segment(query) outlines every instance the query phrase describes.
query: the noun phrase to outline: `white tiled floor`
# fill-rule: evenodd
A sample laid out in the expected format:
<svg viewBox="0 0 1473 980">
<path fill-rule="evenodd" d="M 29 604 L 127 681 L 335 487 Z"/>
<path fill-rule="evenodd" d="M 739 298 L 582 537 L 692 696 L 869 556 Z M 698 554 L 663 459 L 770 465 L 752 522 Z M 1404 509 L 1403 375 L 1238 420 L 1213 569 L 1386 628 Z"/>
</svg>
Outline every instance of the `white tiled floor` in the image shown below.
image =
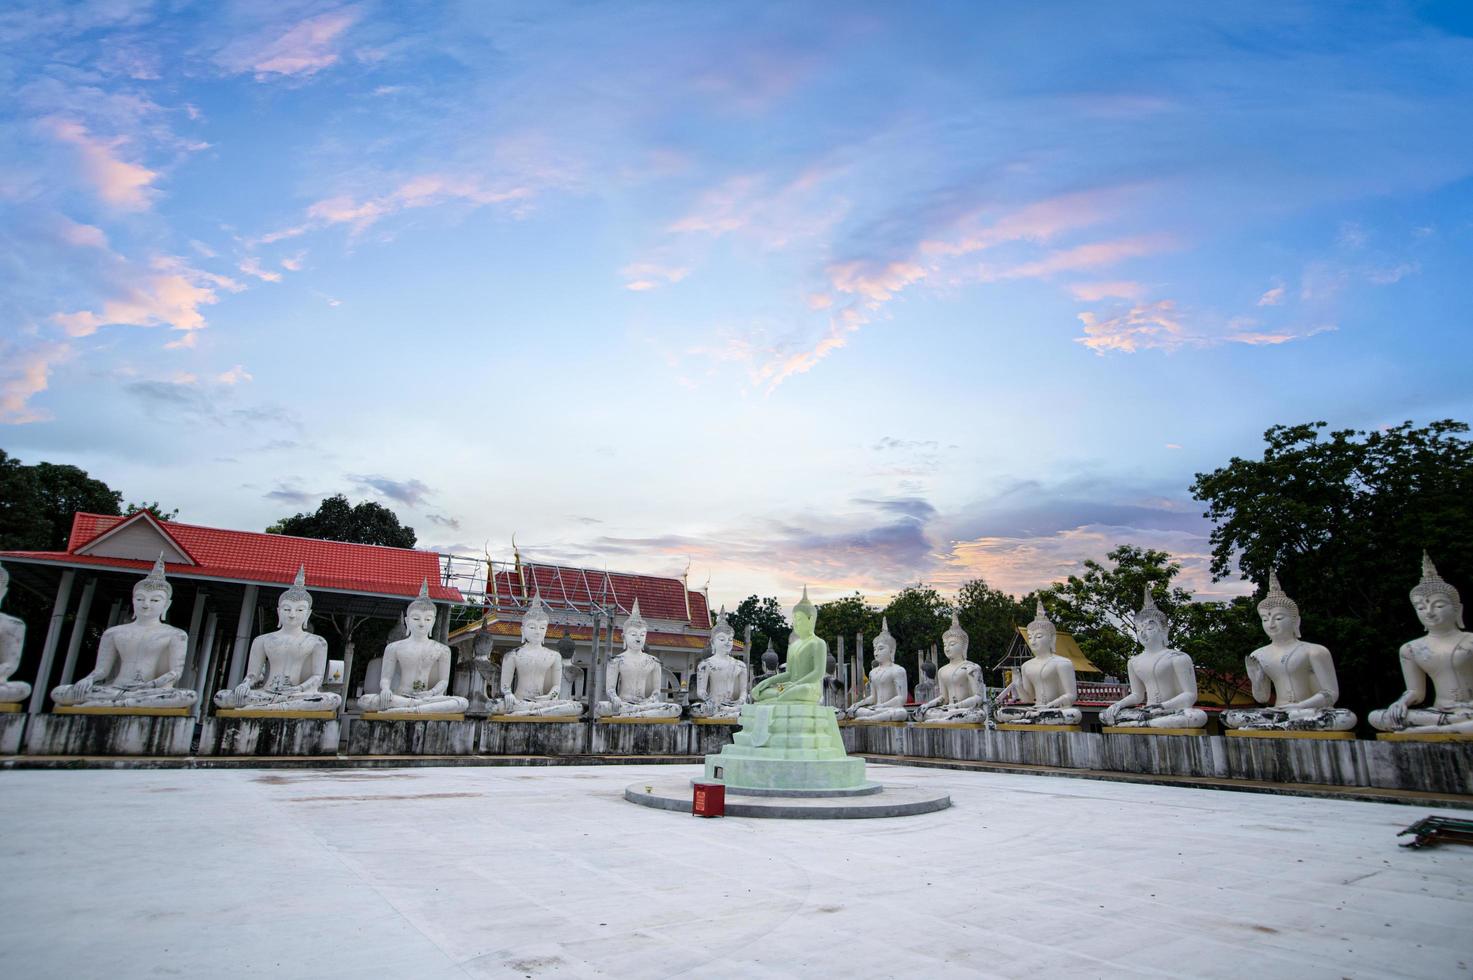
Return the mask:
<svg viewBox="0 0 1473 980">
<path fill-rule="evenodd" d="M 871 766 L 880 782 L 942 786 L 956 805 L 940 814 L 872 821 L 703 820 L 624 803 L 622 787 L 640 779 L 667 779 L 687 770 L 653 766 L 365 770 L 0 772 L 0 963 L 8 976 L 739 977 L 1281 977 L 1473 977 L 1473 848 L 1400 849 L 1395 832 L 1429 811 L 1418 808 L 1054 778 Z"/>
</svg>

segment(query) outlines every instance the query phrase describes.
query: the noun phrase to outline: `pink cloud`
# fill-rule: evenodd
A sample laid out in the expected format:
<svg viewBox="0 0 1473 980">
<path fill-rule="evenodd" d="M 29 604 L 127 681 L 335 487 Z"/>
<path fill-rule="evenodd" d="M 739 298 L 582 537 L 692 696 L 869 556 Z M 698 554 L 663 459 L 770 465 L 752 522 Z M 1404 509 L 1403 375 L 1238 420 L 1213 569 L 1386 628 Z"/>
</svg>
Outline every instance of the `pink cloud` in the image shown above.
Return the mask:
<svg viewBox="0 0 1473 980">
<path fill-rule="evenodd" d="M 71 357 L 73 352 L 69 344 L 49 342 L 18 349 L 6 342 L 0 342 L 0 423 L 24 424 L 48 420 L 51 415 L 30 405 L 30 399 L 48 388 L 51 371 L 55 366 Z"/>
<path fill-rule="evenodd" d="M 1065 232 L 1091 226 L 1118 213 L 1123 193 L 1121 188 L 1070 193 L 1030 204 L 1003 216 L 991 224 L 954 241 L 930 240 L 922 242 L 919 250 L 924 254 L 959 256 L 991 248 L 1003 243 L 1019 241 L 1047 242 Z"/>
<path fill-rule="evenodd" d="M 218 383 L 230 386 L 234 386 L 241 383 L 252 381 L 253 377 L 242 365 L 237 364 L 228 370 L 217 375 L 215 379 Z"/>
<path fill-rule="evenodd" d="M 876 266 L 872 263 L 854 261 L 832 265 L 826 270 L 832 286 L 838 292 L 860 295 L 871 305 L 878 305 L 889 301 L 895 295 L 909 286 L 926 278 L 927 269 L 912 261 L 895 261 Z"/>
<path fill-rule="evenodd" d="M 116 151 L 128 141 L 122 137 L 104 139 L 93 136 L 81 123 L 71 119 L 51 118 L 44 124 L 54 138 L 75 147 L 80 155 L 84 174 L 102 201 L 124 210 L 141 211 L 149 208 L 156 193 L 151 185 L 159 174 L 143 166 L 121 159 Z"/>
<path fill-rule="evenodd" d="M 59 236 L 68 244 L 81 248 L 93 248 L 105 250 L 108 248 L 108 241 L 104 232 L 96 226 L 77 223 L 63 217 Z"/>
<path fill-rule="evenodd" d="M 1145 235 L 1109 241 L 1090 243 L 1056 251 L 1041 259 L 1000 270 L 983 269 L 983 279 L 1045 278 L 1058 273 L 1111 265 L 1124 260 L 1157 253 L 1171 247 L 1172 239 L 1165 235 Z"/>
<path fill-rule="evenodd" d="M 630 281 L 626 283 L 625 288 L 632 291 L 648 291 L 664 285 L 680 282 L 690 273 L 688 268 L 662 265 L 654 262 L 641 262 L 628 265 L 621 270 L 621 275 Z"/>
<path fill-rule="evenodd" d="M 1286 291 L 1284 285 L 1279 285 L 1263 293 L 1256 305 L 1261 307 L 1276 306 L 1282 303 Z"/>
<path fill-rule="evenodd" d="M 116 294 L 103 302 L 100 309 L 56 314 L 51 318 L 71 337 L 87 337 L 106 325 L 168 326 L 185 334 L 168 346 L 185 348 L 194 346 L 194 333 L 208 326 L 200 308 L 219 302 L 215 286 L 239 292 L 240 284 L 229 278 L 191 268 L 178 258 L 162 257 L 151 262 L 149 270 L 127 276 L 127 282 Z"/>
<path fill-rule="evenodd" d="M 259 260 L 252 256 L 241 260 L 238 264 L 239 271 L 267 282 L 280 282 L 282 278 L 281 273 L 263 268 Z"/>
<path fill-rule="evenodd" d="M 490 187 L 473 178 L 430 173 L 411 177 L 386 194 L 361 200 L 349 195 L 339 195 L 318 201 L 307 209 L 307 223 L 265 234 L 252 240 L 250 244 L 268 244 L 300 236 L 316 227 L 349 224 L 355 233 L 362 232 L 383 217 L 402 211 L 458 201 L 478 206 L 515 201 L 532 197 L 533 191 L 529 186 Z"/>
<path fill-rule="evenodd" d="M 228 69 L 235 72 L 253 71 L 258 82 L 268 80 L 271 76 L 308 77 L 338 62 L 340 58 L 337 43 L 342 34 L 360 18 L 360 12 L 352 7 L 344 7 L 319 14 L 297 23 L 282 33 L 245 39 L 230 46 L 222 54 L 221 59 Z"/>
<path fill-rule="evenodd" d="M 1141 298 L 1145 292 L 1145 286 L 1139 282 L 1129 281 L 1112 281 L 1108 282 L 1092 282 L 1072 284 L 1069 289 L 1075 299 L 1084 302 L 1093 302 L 1110 298 L 1133 300 Z"/>
<path fill-rule="evenodd" d="M 1148 348 L 1174 350 L 1190 340 L 1181 324 L 1172 300 L 1163 300 L 1155 303 L 1136 305 L 1126 312 L 1104 319 L 1091 312 L 1079 313 L 1078 318 L 1084 325 L 1084 336 L 1074 339 L 1099 354 L 1113 351 L 1132 353 Z"/>
<path fill-rule="evenodd" d="M 1308 330 L 1298 331 L 1293 330 L 1263 331 L 1241 330 L 1227 334 L 1224 339 L 1229 342 L 1251 345 L 1277 345 L 1314 336 L 1323 333 L 1338 330 L 1337 325 L 1321 325 Z"/>
</svg>

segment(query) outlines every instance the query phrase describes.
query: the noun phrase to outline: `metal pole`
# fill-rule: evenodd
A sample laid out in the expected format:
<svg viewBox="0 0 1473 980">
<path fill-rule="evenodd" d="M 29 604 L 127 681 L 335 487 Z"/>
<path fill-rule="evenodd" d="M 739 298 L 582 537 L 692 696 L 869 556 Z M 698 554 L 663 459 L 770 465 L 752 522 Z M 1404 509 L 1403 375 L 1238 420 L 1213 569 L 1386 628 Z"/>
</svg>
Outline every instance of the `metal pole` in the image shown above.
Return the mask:
<svg viewBox="0 0 1473 980">
<path fill-rule="evenodd" d="M 244 674 L 248 657 L 258 591 L 258 585 L 246 585 L 237 621 L 237 628 L 226 687 L 233 688 L 239 684 Z"/>
<path fill-rule="evenodd" d="M 122 615 L 123 601 L 120 599 L 115 599 L 111 605 L 107 621 L 107 628 L 118 625 L 121 620 Z"/>
<path fill-rule="evenodd" d="M 87 579 L 82 592 L 78 610 L 75 616 L 59 683 L 64 685 L 72 683 L 78 657 L 97 583 L 96 576 Z"/>
<path fill-rule="evenodd" d="M 848 708 L 847 694 L 848 686 L 845 680 L 846 672 L 845 668 L 846 662 L 845 639 L 841 633 L 836 640 L 836 673 L 835 682 L 841 685 L 840 699 L 842 708 Z"/>
<path fill-rule="evenodd" d="M 208 592 L 203 589 L 197 589 L 191 615 L 187 636 L 186 656 L 182 676 L 175 682 L 179 688 L 193 687 L 196 679 L 195 672 L 196 668 L 195 657 L 199 644 L 200 629 L 208 599 Z"/>
<path fill-rule="evenodd" d="M 28 706 L 28 714 L 35 715 L 40 713 L 50 686 L 49 681 L 57 646 L 76 573 L 69 569 L 62 574 L 43 646 L 32 696 Z"/>
</svg>

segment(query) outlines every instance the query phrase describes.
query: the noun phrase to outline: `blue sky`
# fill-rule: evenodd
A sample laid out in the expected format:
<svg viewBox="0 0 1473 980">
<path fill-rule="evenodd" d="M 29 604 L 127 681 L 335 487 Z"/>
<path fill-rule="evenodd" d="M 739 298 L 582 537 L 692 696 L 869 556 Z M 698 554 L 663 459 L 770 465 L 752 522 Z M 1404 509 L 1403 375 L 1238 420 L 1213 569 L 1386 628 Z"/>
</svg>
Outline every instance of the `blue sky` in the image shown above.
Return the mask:
<svg viewBox="0 0 1473 980">
<path fill-rule="evenodd" d="M 1023 592 L 1124 541 L 1166 548 L 1186 564 L 1186 584 L 1209 597 L 1241 588 L 1206 575 L 1207 527 L 1186 491 L 1195 473 L 1258 451 L 1267 426 L 1318 419 L 1357 428 L 1472 414 L 1466 373 L 1473 285 L 1473 18 L 1461 4 L 843 4 L 111 3 L 6 5 L 0 33 L 0 446 L 23 459 L 78 463 L 135 499 L 158 499 L 197 523 L 255 529 L 338 491 L 392 505 L 431 548 L 506 556 L 512 532 L 529 557 L 690 576 L 728 603 L 752 591 L 884 594 L 921 579 L 948 589 L 971 577 Z"/>
</svg>

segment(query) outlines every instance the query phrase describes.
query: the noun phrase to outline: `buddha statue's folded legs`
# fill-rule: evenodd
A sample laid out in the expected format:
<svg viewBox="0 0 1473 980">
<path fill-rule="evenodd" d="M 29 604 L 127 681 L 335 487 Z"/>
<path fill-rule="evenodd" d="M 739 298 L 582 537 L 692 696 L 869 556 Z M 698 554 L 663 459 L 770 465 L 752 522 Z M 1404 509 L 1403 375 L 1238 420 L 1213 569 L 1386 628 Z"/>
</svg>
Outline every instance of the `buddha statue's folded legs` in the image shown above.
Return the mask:
<svg viewBox="0 0 1473 980">
<path fill-rule="evenodd" d="M 1348 709 L 1338 708 L 1300 708 L 1284 709 L 1268 707 L 1253 709 L 1232 709 L 1222 712 L 1220 719 L 1224 727 L 1237 730 L 1316 731 L 1348 731 L 1354 729 L 1357 719 L 1356 714 Z"/>
<path fill-rule="evenodd" d="M 690 709 L 690 717 L 706 720 L 729 720 L 734 722 L 739 719 L 742 703 L 738 701 L 700 701 L 692 705 Z"/>
<path fill-rule="evenodd" d="M 233 689 L 222 690 L 215 695 L 214 702 L 220 708 L 232 709 L 288 712 L 337 710 L 342 704 L 342 697 L 336 693 L 317 690 L 305 692 L 288 689 L 277 691 L 258 689 L 243 691 L 238 687 Z"/>
<path fill-rule="evenodd" d="M 942 705 L 924 712 L 921 719 L 923 722 L 934 723 L 977 724 L 986 722 L 986 706 L 977 698 L 978 703 L 970 705 L 964 704 Z"/>
<path fill-rule="evenodd" d="M 492 714 L 514 716 L 549 717 L 580 717 L 585 707 L 582 702 L 551 697 L 543 698 L 519 698 L 512 696 L 507 696 L 491 703 L 490 710 Z"/>
<path fill-rule="evenodd" d="M 1081 724 L 1082 712 L 1077 708 L 1072 707 L 1062 708 L 1011 705 L 996 708 L 995 717 L 999 723 L 1028 725 L 1054 725 L 1069 726 Z"/>
<path fill-rule="evenodd" d="M 903 707 L 886 708 L 858 707 L 853 710 L 853 720 L 861 722 L 902 722 L 909 719 L 909 711 Z"/>
<path fill-rule="evenodd" d="M 1396 725 L 1389 708 L 1373 711 L 1368 716 L 1369 723 L 1378 730 L 1389 732 L 1403 732 L 1413 734 L 1473 734 L 1473 703 L 1449 705 L 1445 708 L 1414 708 L 1406 710 L 1404 724 Z"/>
<path fill-rule="evenodd" d="M 30 684 L 18 681 L 7 681 L 0 684 L 0 703 L 15 703 L 20 702 L 28 698 L 32 690 Z"/>
<path fill-rule="evenodd" d="M 674 703 L 655 700 L 646 702 L 635 702 L 621 701 L 616 704 L 609 701 L 600 701 L 596 707 L 595 718 L 614 717 L 663 718 L 678 717 L 681 711 L 680 705 Z"/>
<path fill-rule="evenodd" d="M 1115 718 L 1113 727 L 1172 728 L 1201 728 L 1207 724 L 1207 716 L 1204 710 L 1193 707 L 1175 711 L 1168 711 L 1157 707 L 1143 706 L 1120 708 Z"/>
<path fill-rule="evenodd" d="M 190 707 L 197 702 L 197 694 L 193 690 L 162 687 L 97 684 L 86 685 L 80 683 L 60 686 L 52 690 L 52 698 L 58 705 L 73 706 L 157 708 Z"/>
<path fill-rule="evenodd" d="M 429 714 L 462 714 L 469 708 L 469 700 L 463 697 L 450 695 L 427 695 L 419 698 L 412 695 L 389 694 L 381 693 L 359 697 L 357 703 L 360 710 L 395 716 L 409 716 Z"/>
</svg>

